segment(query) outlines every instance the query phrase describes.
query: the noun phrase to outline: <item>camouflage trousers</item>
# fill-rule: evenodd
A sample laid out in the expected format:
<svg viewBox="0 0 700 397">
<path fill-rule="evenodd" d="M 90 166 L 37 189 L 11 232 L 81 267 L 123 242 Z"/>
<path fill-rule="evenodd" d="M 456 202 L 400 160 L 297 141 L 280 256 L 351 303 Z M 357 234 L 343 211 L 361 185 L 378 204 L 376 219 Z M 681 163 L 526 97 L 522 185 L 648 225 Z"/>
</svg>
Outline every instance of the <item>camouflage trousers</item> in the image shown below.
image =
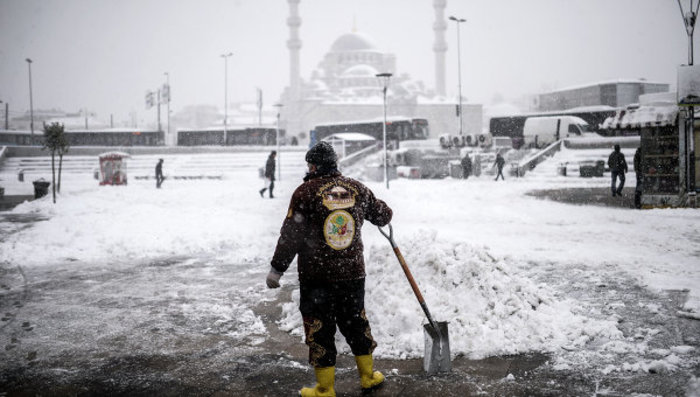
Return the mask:
<svg viewBox="0 0 700 397">
<path fill-rule="evenodd" d="M 300 289 L 300 310 L 304 321 L 305 341 L 309 348 L 309 363 L 315 367 L 326 367 L 335 366 L 337 352 L 335 344 L 336 326 L 345 338 L 355 356 L 371 354 L 377 345 L 372 336 L 369 322 L 365 314 L 364 301 L 364 292 L 365 279 L 359 280 L 341 281 L 329 284 L 319 285 L 309 285 L 301 284 Z"/>
</svg>

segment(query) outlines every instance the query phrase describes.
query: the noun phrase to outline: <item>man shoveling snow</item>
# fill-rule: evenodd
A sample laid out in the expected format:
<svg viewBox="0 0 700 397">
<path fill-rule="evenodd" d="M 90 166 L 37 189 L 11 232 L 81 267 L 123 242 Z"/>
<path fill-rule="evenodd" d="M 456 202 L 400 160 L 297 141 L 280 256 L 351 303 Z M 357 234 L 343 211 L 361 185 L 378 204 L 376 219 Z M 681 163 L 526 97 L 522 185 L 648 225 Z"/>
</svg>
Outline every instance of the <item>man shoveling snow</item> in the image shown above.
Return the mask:
<svg viewBox="0 0 700 397">
<path fill-rule="evenodd" d="M 363 390 L 368 390 L 381 386 L 385 377 L 378 371 L 374 371 L 372 353 L 376 346 L 364 308 L 365 282 L 365 271 L 361 230 L 365 219 L 378 226 L 384 226 L 391 221 L 392 211 L 383 201 L 376 198 L 371 190 L 356 180 L 342 176 L 337 167 L 337 157 L 331 145 L 322 141 L 310 149 L 306 155 L 309 171 L 302 184 L 294 191 L 271 264 L 271 269 L 266 280 L 268 288 L 278 288 L 280 277 L 288 268 L 294 257 L 298 255 L 298 274 L 300 282 L 300 310 L 303 318 L 306 342 L 309 347 L 309 363 L 314 367 L 317 383 L 314 388 L 301 388 L 300 396 L 334 396 L 335 368 L 337 351 L 335 344 L 336 325 L 344 336 L 355 357 Z"/>
</svg>

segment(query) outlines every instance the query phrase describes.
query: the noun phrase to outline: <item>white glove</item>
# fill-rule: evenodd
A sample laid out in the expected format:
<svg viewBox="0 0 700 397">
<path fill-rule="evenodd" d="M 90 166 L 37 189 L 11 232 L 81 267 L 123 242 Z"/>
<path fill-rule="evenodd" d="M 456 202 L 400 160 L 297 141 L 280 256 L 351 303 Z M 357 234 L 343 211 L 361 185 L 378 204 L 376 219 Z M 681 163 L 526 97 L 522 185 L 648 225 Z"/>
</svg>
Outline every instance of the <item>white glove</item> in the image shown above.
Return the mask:
<svg viewBox="0 0 700 397">
<path fill-rule="evenodd" d="M 279 281 L 283 273 L 279 272 L 273 268 L 271 268 L 271 269 L 267 276 L 266 281 L 268 288 L 278 288 L 281 286 L 280 285 Z"/>
</svg>

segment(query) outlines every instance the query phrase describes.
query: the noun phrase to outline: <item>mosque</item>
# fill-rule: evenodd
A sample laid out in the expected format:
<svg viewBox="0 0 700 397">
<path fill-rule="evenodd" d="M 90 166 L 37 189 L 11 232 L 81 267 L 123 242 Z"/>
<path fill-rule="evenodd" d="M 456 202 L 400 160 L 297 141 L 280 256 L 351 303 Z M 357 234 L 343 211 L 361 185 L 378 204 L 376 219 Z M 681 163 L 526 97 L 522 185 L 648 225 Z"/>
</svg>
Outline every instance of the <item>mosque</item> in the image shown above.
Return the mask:
<svg viewBox="0 0 700 397">
<path fill-rule="evenodd" d="M 428 120 L 431 139 L 443 134 L 459 135 L 458 98 L 447 98 L 445 92 L 445 55 L 447 48 L 445 33 L 447 26 L 445 15 L 446 0 L 433 0 L 433 7 L 435 12 L 434 31 L 435 87 L 426 87 L 424 83 L 413 79 L 405 73 L 399 72 L 395 55 L 381 50 L 368 35 L 355 31 L 343 34 L 332 43 L 329 50 L 308 79 L 302 79 L 300 71 L 300 59 L 302 44 L 299 34 L 301 19 L 298 13 L 299 0 L 287 0 L 290 12 L 287 22 L 289 33 L 288 39 L 290 84 L 285 89 L 280 99 L 280 128 L 286 130 L 289 137 L 298 137 L 301 143 L 308 142 L 309 133 L 316 125 L 339 122 L 374 120 L 383 120 L 383 82 L 375 75 L 379 73 L 392 73 L 387 92 L 387 117 L 423 118 Z M 462 103 L 462 134 L 476 136 L 482 133 L 482 105 Z"/>
</svg>

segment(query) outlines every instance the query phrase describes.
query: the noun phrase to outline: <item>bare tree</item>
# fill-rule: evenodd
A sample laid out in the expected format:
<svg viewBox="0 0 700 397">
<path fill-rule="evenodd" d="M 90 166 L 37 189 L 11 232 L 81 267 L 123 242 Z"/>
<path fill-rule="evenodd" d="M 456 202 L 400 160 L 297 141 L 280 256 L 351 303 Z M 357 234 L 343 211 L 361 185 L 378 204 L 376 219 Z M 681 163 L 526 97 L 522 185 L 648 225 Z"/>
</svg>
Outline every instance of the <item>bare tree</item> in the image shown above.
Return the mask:
<svg viewBox="0 0 700 397">
<path fill-rule="evenodd" d="M 70 147 L 67 136 L 61 125 L 61 131 L 58 142 L 57 152 L 59 156 L 58 180 L 57 187 L 57 192 L 60 193 L 61 189 L 62 162 L 63 156 L 66 152 L 67 153 Z"/>
<path fill-rule="evenodd" d="M 48 125 L 44 124 L 44 144 L 42 149 L 47 149 L 51 152 L 52 174 L 52 184 L 53 202 L 56 203 L 56 182 L 55 159 L 57 151 L 62 160 L 62 154 L 66 151 L 68 146 L 64 134 L 64 125 L 55 122 Z"/>
</svg>

